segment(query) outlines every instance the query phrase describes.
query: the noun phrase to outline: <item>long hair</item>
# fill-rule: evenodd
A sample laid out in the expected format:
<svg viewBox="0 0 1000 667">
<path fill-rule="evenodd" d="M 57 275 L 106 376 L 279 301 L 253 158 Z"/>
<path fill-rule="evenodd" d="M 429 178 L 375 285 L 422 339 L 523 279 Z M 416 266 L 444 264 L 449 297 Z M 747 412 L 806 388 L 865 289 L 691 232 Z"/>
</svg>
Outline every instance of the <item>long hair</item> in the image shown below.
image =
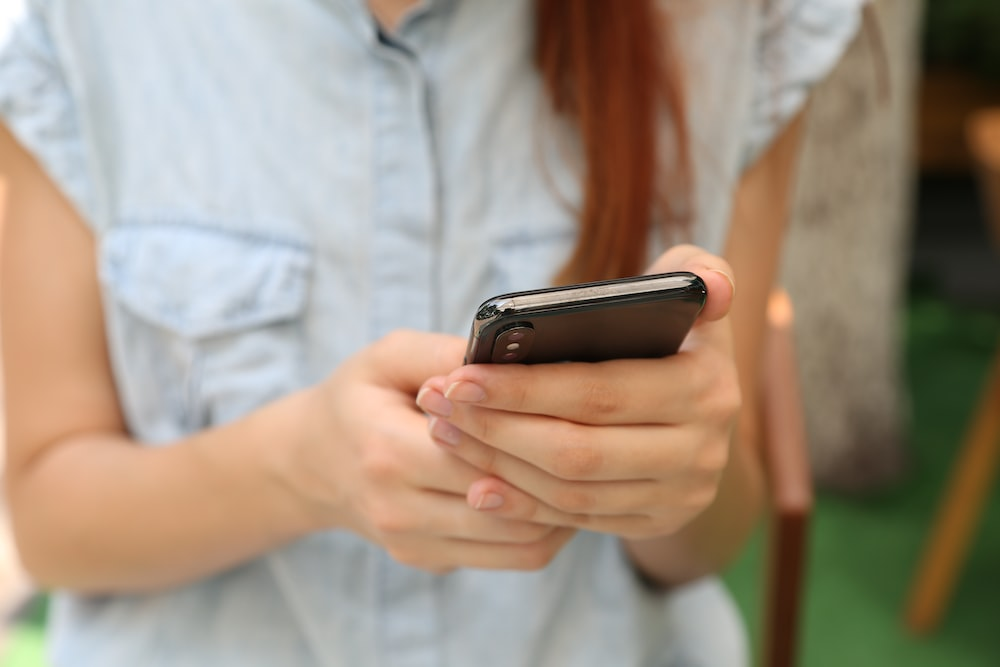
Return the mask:
<svg viewBox="0 0 1000 667">
<path fill-rule="evenodd" d="M 686 205 L 677 206 L 677 198 L 689 199 L 691 187 L 688 142 L 682 85 L 665 16 L 655 7 L 655 0 L 536 0 L 535 62 L 545 84 L 555 112 L 569 119 L 577 127 L 585 158 L 579 240 L 573 254 L 557 276 L 556 283 L 612 278 L 640 273 L 646 261 L 649 232 L 654 222 L 684 227 Z M 663 146 L 674 145 L 672 165 L 659 164 Z M 662 131 L 671 131 L 674 137 L 662 137 Z"/>
</svg>

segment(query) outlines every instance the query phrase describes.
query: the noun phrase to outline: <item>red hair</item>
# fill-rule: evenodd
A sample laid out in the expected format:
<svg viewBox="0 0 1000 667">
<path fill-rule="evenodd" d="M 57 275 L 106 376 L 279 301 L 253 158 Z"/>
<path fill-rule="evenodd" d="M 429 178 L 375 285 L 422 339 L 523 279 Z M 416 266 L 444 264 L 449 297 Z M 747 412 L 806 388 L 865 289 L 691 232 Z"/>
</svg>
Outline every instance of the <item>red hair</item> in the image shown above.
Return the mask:
<svg viewBox="0 0 1000 667">
<path fill-rule="evenodd" d="M 668 173 L 680 190 L 672 190 L 672 196 L 690 197 L 690 173 L 687 132 L 681 83 L 665 16 L 658 11 L 653 0 L 536 0 L 535 62 L 547 88 L 554 110 L 572 121 L 578 129 L 586 161 L 580 217 L 581 235 L 573 254 L 556 278 L 557 283 L 620 277 L 640 273 L 646 263 L 648 234 L 654 221 L 683 225 L 685 214 L 672 213 L 667 205 L 668 171 L 659 163 L 664 130 L 672 131 L 675 161 Z"/>
</svg>

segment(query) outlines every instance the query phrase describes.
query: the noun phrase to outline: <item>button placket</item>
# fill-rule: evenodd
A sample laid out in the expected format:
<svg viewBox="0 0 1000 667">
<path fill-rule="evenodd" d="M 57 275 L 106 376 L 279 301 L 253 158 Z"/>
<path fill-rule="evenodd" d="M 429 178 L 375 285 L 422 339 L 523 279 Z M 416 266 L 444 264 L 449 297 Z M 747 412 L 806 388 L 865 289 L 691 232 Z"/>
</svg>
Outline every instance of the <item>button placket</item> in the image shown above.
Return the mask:
<svg viewBox="0 0 1000 667">
<path fill-rule="evenodd" d="M 439 234 L 438 173 L 427 100 L 428 84 L 414 52 L 385 36 L 375 47 L 379 55 L 373 94 L 374 125 L 373 146 L 374 187 L 371 280 L 372 298 L 370 326 L 374 337 L 400 326 L 432 331 L 437 323 L 436 292 L 437 251 Z M 387 663 L 404 667 L 443 666 L 442 637 L 434 576 L 396 563 L 387 554 L 381 553 L 378 568 L 379 650 L 385 652 Z"/>
<path fill-rule="evenodd" d="M 431 133 L 426 80 L 414 55 L 403 48 L 382 44 L 377 47 L 381 57 L 375 70 L 374 95 L 373 158 L 374 199 L 372 203 L 371 334 L 377 338 L 398 327 L 410 327 L 422 330 L 433 329 L 437 319 L 433 301 L 439 229 L 438 190 L 438 170 Z"/>
</svg>

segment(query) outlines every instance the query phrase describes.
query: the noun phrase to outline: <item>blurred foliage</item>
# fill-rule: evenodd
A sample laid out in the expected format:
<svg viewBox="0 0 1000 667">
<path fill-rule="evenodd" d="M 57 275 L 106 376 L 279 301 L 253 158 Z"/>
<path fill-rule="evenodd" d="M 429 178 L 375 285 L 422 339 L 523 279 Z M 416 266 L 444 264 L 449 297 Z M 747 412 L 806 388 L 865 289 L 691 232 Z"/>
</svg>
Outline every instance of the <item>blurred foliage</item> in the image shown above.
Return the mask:
<svg viewBox="0 0 1000 667">
<path fill-rule="evenodd" d="M 1000 83 L 1000 0 L 927 0 L 924 22 L 924 53 L 927 64 L 959 67 Z"/>
</svg>

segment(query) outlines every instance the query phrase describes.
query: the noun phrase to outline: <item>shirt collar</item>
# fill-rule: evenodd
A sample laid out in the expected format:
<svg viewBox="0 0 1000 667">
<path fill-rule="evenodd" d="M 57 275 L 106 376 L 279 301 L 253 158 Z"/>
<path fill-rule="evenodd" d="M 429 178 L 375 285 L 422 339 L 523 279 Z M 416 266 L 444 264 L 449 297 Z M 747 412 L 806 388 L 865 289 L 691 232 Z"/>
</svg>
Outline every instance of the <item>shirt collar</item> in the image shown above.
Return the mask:
<svg viewBox="0 0 1000 667">
<path fill-rule="evenodd" d="M 445 14 L 450 11 L 457 0 L 420 0 L 416 5 L 405 14 L 399 26 L 399 33 L 404 32 L 409 24 L 420 17 L 433 14 Z M 365 35 L 374 38 L 376 34 L 376 23 L 366 0 L 335 0 L 348 10 L 353 23 L 364 31 Z"/>
</svg>

